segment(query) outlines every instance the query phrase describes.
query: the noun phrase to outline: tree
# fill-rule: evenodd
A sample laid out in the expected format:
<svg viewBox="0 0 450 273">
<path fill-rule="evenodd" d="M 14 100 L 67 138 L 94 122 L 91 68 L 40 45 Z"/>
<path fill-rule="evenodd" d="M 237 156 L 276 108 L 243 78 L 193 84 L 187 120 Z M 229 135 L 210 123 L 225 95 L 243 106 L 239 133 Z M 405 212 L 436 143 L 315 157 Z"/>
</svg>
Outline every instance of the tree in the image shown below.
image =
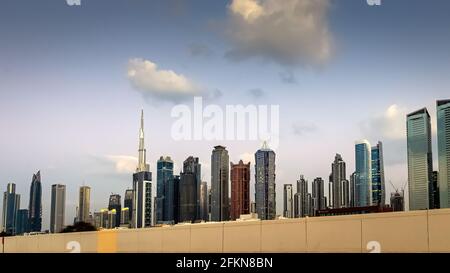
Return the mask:
<svg viewBox="0 0 450 273">
<path fill-rule="evenodd" d="M 61 233 L 81 232 L 95 231 L 97 231 L 96 226 L 95 228 L 92 224 L 84 222 L 78 222 L 74 224 L 75 225 L 68 226 L 61 231 Z"/>
</svg>

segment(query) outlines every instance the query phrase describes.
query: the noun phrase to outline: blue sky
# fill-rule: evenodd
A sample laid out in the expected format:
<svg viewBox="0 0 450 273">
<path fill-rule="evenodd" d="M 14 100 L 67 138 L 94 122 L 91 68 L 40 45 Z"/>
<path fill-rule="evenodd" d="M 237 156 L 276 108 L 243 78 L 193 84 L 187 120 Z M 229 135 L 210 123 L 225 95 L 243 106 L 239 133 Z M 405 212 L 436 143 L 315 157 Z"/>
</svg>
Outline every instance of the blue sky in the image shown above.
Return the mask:
<svg viewBox="0 0 450 273">
<path fill-rule="evenodd" d="M 210 182 L 209 164 L 212 147 L 219 143 L 227 146 L 232 160 L 249 159 L 261 144 L 257 141 L 174 141 L 169 131 L 174 120 L 169 115 L 176 102 L 192 105 L 192 97 L 181 95 L 166 85 L 158 89 L 156 82 L 134 82 L 129 76 L 131 59 L 148 61 L 156 65 L 156 69 L 175 73 L 177 81 L 183 76 L 191 85 L 181 85 L 182 91 L 221 94 L 207 101 L 222 106 L 229 104 L 274 104 L 280 106 L 280 144 L 277 150 L 277 200 L 279 213 L 282 206 L 282 184 L 295 182 L 302 173 L 310 180 L 319 176 L 327 180 L 335 152 L 341 153 L 347 164 L 348 175 L 354 171 L 354 141 L 365 137 L 374 144 L 379 140 L 385 142 L 386 179 L 399 186 L 406 182 L 405 114 L 425 106 L 429 107 L 435 127 L 435 99 L 448 98 L 450 87 L 448 73 L 450 66 L 450 3 L 445 0 L 426 1 L 412 0 L 383 0 L 381 6 L 368 6 L 364 0 L 333 1 L 321 0 L 256 1 L 252 0 L 215 1 L 201 0 L 130 1 L 120 0 L 82 0 L 82 6 L 67 6 L 64 0 L 33 1 L 7 0 L 1 2 L 0 15 L 0 188 L 3 192 L 8 182 L 14 182 L 22 196 L 22 207 L 27 207 L 32 173 L 42 170 L 44 198 L 44 227 L 48 227 L 51 184 L 64 183 L 68 186 L 66 222 L 70 223 L 75 213 L 78 187 L 84 183 L 92 187 L 93 211 L 107 206 L 108 197 L 112 192 L 122 194 L 131 184 L 133 157 L 137 156 L 139 112 L 143 107 L 146 118 L 146 142 L 151 169 L 154 173 L 156 161 L 162 154 L 172 156 L 178 166 L 190 155 L 198 156 L 203 164 L 203 180 Z M 297 5 L 297 13 L 290 14 L 287 5 Z"/>
</svg>

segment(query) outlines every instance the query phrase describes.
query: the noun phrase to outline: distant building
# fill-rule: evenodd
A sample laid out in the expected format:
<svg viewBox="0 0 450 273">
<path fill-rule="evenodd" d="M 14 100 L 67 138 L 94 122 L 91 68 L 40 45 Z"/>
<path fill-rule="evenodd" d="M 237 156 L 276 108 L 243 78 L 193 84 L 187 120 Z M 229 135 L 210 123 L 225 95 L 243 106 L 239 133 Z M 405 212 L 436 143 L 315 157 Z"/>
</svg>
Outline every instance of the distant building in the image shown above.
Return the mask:
<svg viewBox="0 0 450 273">
<path fill-rule="evenodd" d="M 250 214 L 250 162 L 245 165 L 241 159 L 238 164 L 230 163 L 231 173 L 231 220 L 239 219 L 241 214 Z"/>
<path fill-rule="evenodd" d="M 376 213 L 391 212 L 394 210 L 393 209 L 389 207 L 371 206 L 367 206 L 363 207 L 346 208 L 334 209 L 330 209 L 322 210 L 317 212 L 317 216 L 333 216 L 350 215 L 361 214 Z"/>
<path fill-rule="evenodd" d="M 22 234 L 30 232 L 29 212 L 27 209 L 19 209 L 16 221 L 16 235 L 22 235 Z"/>
<path fill-rule="evenodd" d="M 436 102 L 437 112 L 437 128 L 438 148 L 439 170 L 438 184 L 440 195 L 439 200 L 440 204 L 439 208 L 450 208 L 450 100 L 449 99 L 445 100 L 439 100 Z"/>
<path fill-rule="evenodd" d="M 366 140 L 356 141 L 355 148 L 355 180 L 356 198 L 355 207 L 366 207 L 372 205 L 372 169 L 371 164 L 372 160 L 371 155 L 371 148 L 370 143 Z"/>
<path fill-rule="evenodd" d="M 174 182 L 174 190 L 173 195 L 174 193 L 173 204 L 173 210 L 174 216 L 173 214 L 174 222 L 174 223 L 178 223 L 180 218 L 179 213 L 180 208 L 179 195 L 180 190 L 179 186 L 180 186 L 181 179 L 179 175 L 174 175 L 173 184 Z"/>
<path fill-rule="evenodd" d="M 89 221 L 90 207 L 90 194 L 91 188 L 87 186 L 81 186 L 79 190 L 79 202 L 78 215 L 77 219 L 79 222 L 83 222 L 87 223 Z"/>
<path fill-rule="evenodd" d="M 349 197 L 350 203 L 349 207 L 356 207 L 356 202 L 357 204 L 356 198 L 357 200 L 356 189 L 356 172 L 352 173 L 350 177 L 349 192 Z"/>
<path fill-rule="evenodd" d="M 439 172 L 437 171 L 433 171 L 432 174 L 430 189 L 430 204 L 431 204 L 430 208 L 435 209 L 439 209 L 441 204 L 440 203 L 440 196 L 439 177 Z"/>
<path fill-rule="evenodd" d="M 318 177 L 316 178 L 315 178 L 312 184 L 312 194 L 314 211 L 316 211 L 324 209 L 327 207 L 327 202 L 326 198 L 324 194 L 324 181 L 322 178 Z"/>
<path fill-rule="evenodd" d="M 230 216 L 229 199 L 229 157 L 228 152 L 225 147 L 221 146 L 215 146 L 212 152 L 211 161 L 211 221 L 228 221 Z"/>
<path fill-rule="evenodd" d="M 383 147 L 382 142 L 378 142 L 377 145 L 371 148 L 371 158 L 372 180 L 372 205 L 384 206 L 386 202 L 385 201 L 385 183 L 384 170 Z"/>
<path fill-rule="evenodd" d="M 342 197 L 341 203 L 344 208 L 350 207 L 350 183 L 347 179 L 341 181 Z"/>
<path fill-rule="evenodd" d="M 340 208 L 343 206 L 342 202 L 343 198 L 342 185 L 342 181 L 346 180 L 346 165 L 342 158 L 341 154 L 336 154 L 335 157 L 334 161 L 331 166 L 332 168 L 332 172 L 330 176 L 330 183 L 332 183 L 332 207 L 335 208 Z"/>
<path fill-rule="evenodd" d="M 432 163 L 431 134 L 431 125 L 430 116 L 426 108 L 424 108 L 407 115 L 407 147 L 408 169 L 408 178 L 409 206 L 410 210 L 425 210 L 430 208 L 430 194 L 432 176 L 432 172 L 433 168 Z"/>
<path fill-rule="evenodd" d="M 32 181 L 30 189 L 29 208 L 29 227 L 30 231 L 35 232 L 40 232 L 42 229 L 42 192 L 41 179 L 40 170 L 35 174 L 33 174 Z"/>
<path fill-rule="evenodd" d="M 404 191 L 400 192 L 396 191 L 398 192 L 391 193 L 390 201 L 390 205 L 394 212 L 395 211 L 404 211 Z"/>
<path fill-rule="evenodd" d="M 65 213 L 66 191 L 66 186 L 59 184 L 52 185 L 51 200 L 51 205 L 50 228 L 50 233 L 58 233 L 62 231 L 64 227 L 65 223 Z"/>
<path fill-rule="evenodd" d="M 121 219 L 120 226 L 123 227 L 129 227 L 130 223 L 129 212 L 129 208 L 127 207 L 121 209 L 121 216 L 120 221 Z"/>
<path fill-rule="evenodd" d="M 139 136 L 139 151 L 138 164 L 136 171 L 133 175 L 133 203 L 132 207 L 133 211 L 132 216 L 132 228 L 141 228 L 150 227 L 152 224 L 152 174 L 150 171 L 150 167 L 147 163 L 146 158 L 146 151 L 144 141 L 144 114 L 142 110 L 141 115 L 141 124 Z"/>
<path fill-rule="evenodd" d="M 207 182 L 203 182 L 201 183 L 200 198 L 200 219 L 204 221 L 208 221 L 209 220 L 208 205 L 208 189 Z"/>
<path fill-rule="evenodd" d="M 16 193 L 16 185 L 13 183 L 8 183 L 6 192 L 4 192 L 3 201 L 2 225 L 2 230 L 7 233 L 12 235 L 16 235 L 16 223 L 18 215 L 18 212 L 20 208 L 20 195 Z"/>
<path fill-rule="evenodd" d="M 181 173 L 180 177 L 179 192 L 179 222 L 191 222 L 195 221 L 196 217 L 196 185 L 195 174 L 186 170 L 186 172 Z"/>
<path fill-rule="evenodd" d="M 294 217 L 293 204 L 294 206 L 293 197 L 293 188 L 292 184 L 286 184 L 284 185 L 283 206 L 283 217 L 289 218 L 293 218 Z"/>
<path fill-rule="evenodd" d="M 114 222 L 115 223 L 115 227 L 119 227 L 121 223 L 121 210 L 122 212 L 121 203 L 121 196 L 118 194 L 111 194 L 109 199 L 108 210 L 110 211 L 115 210 L 115 216 L 116 218 Z"/>
<path fill-rule="evenodd" d="M 132 214 L 133 210 L 133 198 L 134 194 L 132 189 L 128 189 L 125 191 L 124 204 L 124 208 L 129 208 L 128 213 L 129 213 L 129 217 L 128 218 L 131 223 Z"/>
<path fill-rule="evenodd" d="M 169 156 L 165 157 L 161 156 L 157 163 L 157 185 L 156 208 L 157 206 L 156 215 L 156 222 L 159 223 L 167 221 L 173 221 L 173 190 L 173 162 Z"/>
<path fill-rule="evenodd" d="M 296 218 L 300 217 L 311 216 L 310 212 L 313 208 L 312 202 L 312 198 L 311 194 L 308 198 L 309 191 L 308 190 L 308 181 L 303 177 L 305 176 L 301 175 L 299 180 L 297 180 L 297 192 L 294 196 L 294 214 Z"/>
<path fill-rule="evenodd" d="M 116 222 L 117 217 L 115 216 L 118 214 L 116 210 L 114 209 L 108 211 L 108 221 L 107 228 L 109 229 L 113 229 L 117 227 L 118 226 Z"/>
<path fill-rule="evenodd" d="M 255 193 L 256 211 L 260 220 L 271 220 L 275 219 L 276 215 L 276 203 L 275 162 L 276 156 L 274 151 L 268 148 L 267 144 L 265 141 L 262 148 L 258 150 L 255 154 Z"/>
</svg>

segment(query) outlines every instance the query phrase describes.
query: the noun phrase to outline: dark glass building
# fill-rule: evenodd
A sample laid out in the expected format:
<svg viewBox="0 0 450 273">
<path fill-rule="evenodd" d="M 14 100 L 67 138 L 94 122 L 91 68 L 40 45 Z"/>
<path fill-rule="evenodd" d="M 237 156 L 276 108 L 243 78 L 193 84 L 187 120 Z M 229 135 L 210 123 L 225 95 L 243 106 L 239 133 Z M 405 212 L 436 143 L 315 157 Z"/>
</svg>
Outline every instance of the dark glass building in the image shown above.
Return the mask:
<svg viewBox="0 0 450 273">
<path fill-rule="evenodd" d="M 384 168 L 383 151 L 383 147 L 382 142 L 378 142 L 377 145 L 371 148 L 371 157 L 372 179 L 372 205 L 377 206 L 385 206 L 385 185 Z"/>
<path fill-rule="evenodd" d="M 173 221 L 173 210 L 171 209 L 173 201 L 173 162 L 170 157 L 161 157 L 157 162 L 157 186 L 156 209 L 156 222 L 159 223 L 169 221 Z"/>
<path fill-rule="evenodd" d="M 40 232 L 42 228 L 42 192 L 41 179 L 40 170 L 35 174 L 33 174 L 32 181 L 30 189 L 29 210 L 29 225 L 30 231 L 35 232 Z"/>
<path fill-rule="evenodd" d="M 121 223 L 121 196 L 118 194 L 112 194 L 109 199 L 108 210 L 110 211 L 114 210 L 116 211 L 114 224 L 115 222 L 115 227 L 119 227 Z"/>
<path fill-rule="evenodd" d="M 2 230 L 8 234 L 12 235 L 16 235 L 16 224 L 18 213 L 20 206 L 20 195 L 16 193 L 16 185 L 13 183 L 8 183 L 6 192 L 4 192 L 3 201 L 2 225 Z"/>
<path fill-rule="evenodd" d="M 16 235 L 22 235 L 22 234 L 30 232 L 29 212 L 27 209 L 19 209 L 16 221 Z"/>
<path fill-rule="evenodd" d="M 212 152 L 211 161 L 211 221 L 229 221 L 229 158 L 228 152 L 225 147 L 221 146 L 215 146 Z"/>
<path fill-rule="evenodd" d="M 271 220 L 275 219 L 276 215 L 276 195 L 275 172 L 275 153 L 273 150 L 269 149 L 266 142 L 264 142 L 263 147 L 255 153 L 255 191 L 256 213 L 258 214 L 258 218 L 264 220 Z"/>
</svg>

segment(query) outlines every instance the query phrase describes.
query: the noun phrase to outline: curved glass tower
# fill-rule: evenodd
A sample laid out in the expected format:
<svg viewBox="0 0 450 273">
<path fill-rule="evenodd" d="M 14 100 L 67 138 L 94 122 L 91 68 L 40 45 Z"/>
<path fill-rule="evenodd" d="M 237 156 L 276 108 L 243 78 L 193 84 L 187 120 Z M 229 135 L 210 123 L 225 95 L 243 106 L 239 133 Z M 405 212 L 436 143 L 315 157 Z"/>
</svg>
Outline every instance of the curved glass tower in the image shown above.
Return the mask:
<svg viewBox="0 0 450 273">
<path fill-rule="evenodd" d="M 30 189 L 29 210 L 29 227 L 30 231 L 35 232 L 40 232 L 42 228 L 42 193 L 41 178 L 40 171 L 33 175 L 32 181 Z"/>
</svg>

